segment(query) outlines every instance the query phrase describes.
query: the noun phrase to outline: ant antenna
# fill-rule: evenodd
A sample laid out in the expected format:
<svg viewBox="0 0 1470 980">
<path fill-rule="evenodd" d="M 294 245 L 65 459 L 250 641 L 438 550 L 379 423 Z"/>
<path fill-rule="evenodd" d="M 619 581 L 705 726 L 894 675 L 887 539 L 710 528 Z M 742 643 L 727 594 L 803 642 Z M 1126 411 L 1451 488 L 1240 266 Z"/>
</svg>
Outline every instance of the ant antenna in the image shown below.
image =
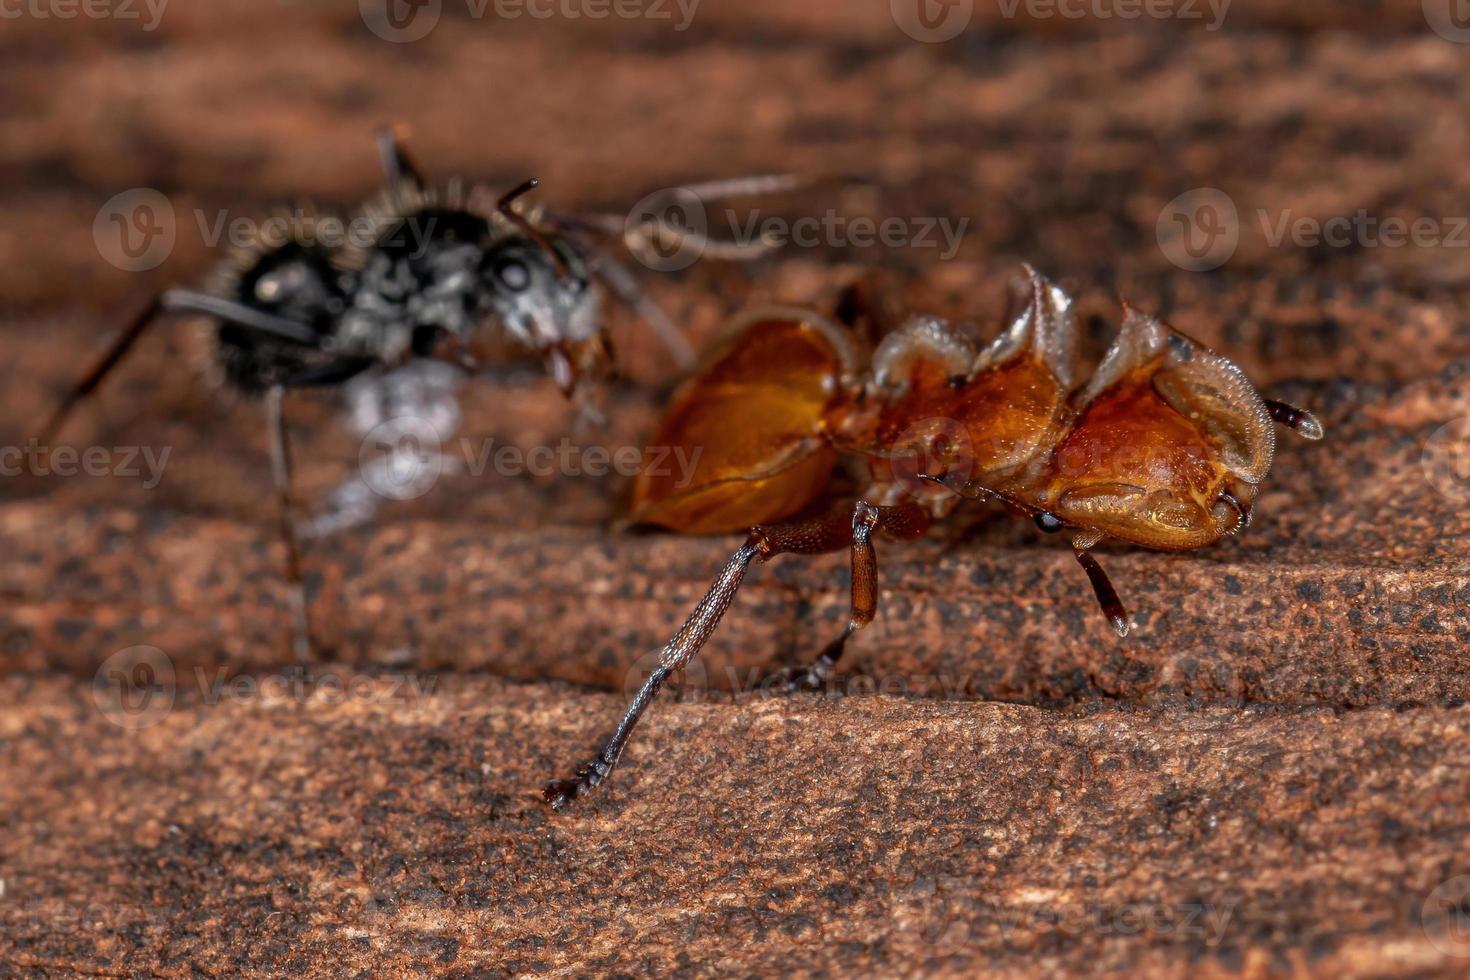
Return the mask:
<svg viewBox="0 0 1470 980">
<path fill-rule="evenodd" d="M 561 277 L 567 279 L 575 279 L 562 256 L 543 232 L 512 206 L 514 202 L 539 186 L 541 180 L 537 177 L 531 177 L 502 196 L 496 204 L 496 211 L 520 229 L 548 254 Z"/>
</svg>

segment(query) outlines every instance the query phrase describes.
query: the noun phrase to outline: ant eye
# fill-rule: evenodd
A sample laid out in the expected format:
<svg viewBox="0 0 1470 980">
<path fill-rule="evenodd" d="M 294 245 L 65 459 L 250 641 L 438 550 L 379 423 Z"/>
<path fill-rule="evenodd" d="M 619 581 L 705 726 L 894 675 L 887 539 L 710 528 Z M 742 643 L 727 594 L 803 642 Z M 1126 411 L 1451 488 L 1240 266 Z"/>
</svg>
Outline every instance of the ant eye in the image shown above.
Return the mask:
<svg viewBox="0 0 1470 980">
<path fill-rule="evenodd" d="M 1058 532 L 1062 530 L 1064 526 L 1063 520 L 1048 512 L 1041 512 L 1036 514 L 1034 520 L 1037 527 L 1042 531 L 1049 534 Z"/>
<path fill-rule="evenodd" d="M 512 291 L 519 292 L 525 290 L 530 284 L 530 272 L 526 265 L 518 261 L 508 261 L 496 268 L 496 275 L 501 285 Z"/>
</svg>

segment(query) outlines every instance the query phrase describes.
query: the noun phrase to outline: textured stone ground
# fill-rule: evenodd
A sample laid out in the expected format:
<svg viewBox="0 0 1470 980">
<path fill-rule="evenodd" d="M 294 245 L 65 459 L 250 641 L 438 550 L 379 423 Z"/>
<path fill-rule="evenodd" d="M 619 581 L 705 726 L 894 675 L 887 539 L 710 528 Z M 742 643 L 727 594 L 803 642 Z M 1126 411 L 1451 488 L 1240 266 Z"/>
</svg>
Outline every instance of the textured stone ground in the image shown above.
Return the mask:
<svg viewBox="0 0 1470 980">
<path fill-rule="evenodd" d="M 615 210 L 678 180 L 778 170 L 872 174 L 883 187 L 760 203 L 767 213 L 846 212 L 970 220 L 958 257 L 840 246 L 649 279 L 652 291 L 700 341 L 732 310 L 774 300 L 823 305 L 864 266 L 885 265 L 908 305 L 996 328 L 1007 274 L 1028 260 L 1077 291 L 1092 357 L 1112 336 L 1120 292 L 1237 359 L 1266 392 L 1318 410 L 1330 439 L 1284 443 L 1252 529 L 1239 539 L 1187 556 L 1103 550 L 1138 628 L 1122 643 L 1106 631 L 1071 556 L 1027 526 L 980 508 L 914 545 L 881 545 L 882 607 L 833 697 L 774 698 L 751 690 L 769 664 L 807 658 L 845 619 L 844 560 L 783 561 L 755 573 L 683 697 L 654 708 L 610 786 L 573 813 L 551 816 L 535 793 L 606 734 L 644 657 L 675 627 L 734 543 L 616 531 L 620 478 L 446 475 L 427 497 L 386 507 L 375 526 L 313 545 L 306 558 L 324 663 L 283 668 L 286 625 L 260 412 L 201 388 L 178 333 L 153 335 L 66 434 L 70 445 L 170 449 L 165 478 L 17 476 L 0 483 L 0 975 L 823 973 L 1454 976 L 1466 971 L 1470 754 L 1470 477 L 1452 454 L 1470 414 L 1470 247 L 1272 246 L 1268 229 L 1282 217 L 1430 217 L 1450 236 L 1470 197 L 1470 49 L 1435 35 L 1420 4 L 1234 3 L 1218 32 L 1194 23 L 1007 19 L 982 2 L 971 32 L 943 46 L 912 42 L 879 4 L 706 1 L 686 33 L 657 24 L 475 19 L 453 2 L 427 41 L 393 46 L 370 34 L 354 10 L 223 3 L 170 7 L 156 33 L 122 23 L 21 19 L 0 27 L 0 330 L 0 445 L 21 445 L 127 297 L 154 281 L 197 281 L 212 260 L 193 212 L 249 216 L 295 195 L 348 206 L 375 186 L 374 127 L 402 121 L 428 169 L 508 184 L 536 172 L 558 205 Z M 499 371 L 466 400 L 471 446 L 636 445 L 671 374 L 659 348 L 621 317 L 614 325 L 628 380 L 608 394 L 609 429 L 583 433 L 535 373 Z M 174 258 L 155 274 L 124 275 L 100 257 L 92 221 L 113 194 L 142 185 L 168 193 L 179 220 Z M 1166 202 L 1201 185 L 1224 189 L 1240 212 L 1240 247 L 1221 270 L 1191 274 L 1168 261 L 1154 230 Z M 351 470 L 358 450 L 322 399 L 293 403 L 302 496 L 316 501 Z M 153 671 L 126 706 L 107 699 L 120 651 L 144 645 Z"/>
</svg>

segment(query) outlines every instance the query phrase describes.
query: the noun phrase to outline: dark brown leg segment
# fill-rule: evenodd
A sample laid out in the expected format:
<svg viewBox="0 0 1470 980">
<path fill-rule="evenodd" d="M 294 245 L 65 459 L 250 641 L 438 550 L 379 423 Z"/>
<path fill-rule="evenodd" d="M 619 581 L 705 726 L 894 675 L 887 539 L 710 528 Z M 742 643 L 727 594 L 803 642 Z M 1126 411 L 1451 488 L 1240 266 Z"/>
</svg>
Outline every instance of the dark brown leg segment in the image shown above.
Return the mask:
<svg viewBox="0 0 1470 980">
<path fill-rule="evenodd" d="M 1074 553 L 1078 562 L 1086 572 L 1098 602 L 1113 628 L 1120 637 L 1126 637 L 1130 629 L 1126 610 L 1118 594 L 1106 573 L 1094 557 L 1083 548 L 1074 546 Z"/>
<path fill-rule="evenodd" d="M 1304 438 L 1311 440 L 1320 440 L 1324 434 L 1324 430 L 1319 420 L 1310 412 L 1282 402 L 1268 399 L 1264 402 L 1275 421 L 1292 429 Z"/>
<path fill-rule="evenodd" d="M 878 591 L 876 551 L 872 542 L 873 531 L 880 530 L 894 538 L 905 539 L 921 536 L 929 525 L 928 514 L 916 506 L 878 507 L 861 500 L 854 509 L 848 534 L 851 550 L 851 609 L 850 620 L 843 632 L 823 649 L 812 663 L 805 668 L 785 674 L 788 690 L 813 690 L 821 688 L 833 675 L 835 667 L 853 633 L 871 623 L 876 613 Z"/>
<path fill-rule="evenodd" d="M 558 811 L 598 786 L 612 772 L 638 720 L 669 677 L 695 656 L 710 638 L 743 581 L 747 568 L 758 556 L 763 562 L 781 554 L 822 554 L 851 546 L 853 557 L 853 589 L 852 618 L 843 636 L 825 649 L 812 669 L 818 670 L 825 657 L 828 674 L 841 653 L 846 637 L 872 620 L 877 599 L 876 559 L 870 538 L 877 528 L 903 538 L 923 534 L 928 518 L 917 506 L 879 507 L 860 501 L 851 512 L 837 510 L 822 518 L 753 529 L 740 549 L 729 558 L 709 590 L 664 649 L 659 664 L 629 705 L 619 725 L 598 754 L 571 778 L 550 782 L 542 789 L 545 800 Z"/>
<path fill-rule="evenodd" d="M 292 655 L 298 661 L 307 661 L 311 654 L 310 625 L 302 569 L 300 549 L 295 526 L 289 441 L 283 412 L 284 387 L 277 385 L 269 389 L 265 397 L 271 452 L 272 473 L 277 495 L 280 534 L 286 550 L 286 573 L 290 610 L 292 618 Z"/>
<path fill-rule="evenodd" d="M 407 183 L 422 187 L 427 185 L 420 169 L 415 163 L 395 129 L 389 128 L 379 131 L 377 135 L 377 143 L 381 163 L 389 189 L 396 193 Z"/>
<path fill-rule="evenodd" d="M 75 407 L 92 394 L 108 374 L 112 371 L 164 309 L 161 297 L 153 297 L 146 305 L 141 307 L 118 333 L 111 346 L 76 384 L 71 388 L 39 432 L 38 441 L 42 447 L 48 447 L 59 433 Z"/>
<path fill-rule="evenodd" d="M 150 326 L 165 314 L 172 312 L 200 313 L 227 321 L 270 337 L 310 346 L 318 342 L 311 327 L 226 300 L 189 290 L 172 289 L 153 298 L 125 323 L 110 346 L 79 381 L 72 387 L 42 428 L 37 440 L 42 447 L 49 446 L 61 430 L 73 410 L 95 392 L 104 379 L 119 364 Z"/>
</svg>

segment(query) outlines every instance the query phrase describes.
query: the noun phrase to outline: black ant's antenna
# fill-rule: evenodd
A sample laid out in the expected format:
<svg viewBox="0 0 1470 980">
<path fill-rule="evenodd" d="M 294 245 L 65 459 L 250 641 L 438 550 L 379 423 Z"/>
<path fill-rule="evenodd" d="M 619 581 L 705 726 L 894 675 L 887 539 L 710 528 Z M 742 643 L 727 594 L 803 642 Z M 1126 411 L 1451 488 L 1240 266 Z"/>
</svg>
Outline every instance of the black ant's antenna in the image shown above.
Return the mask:
<svg viewBox="0 0 1470 980">
<path fill-rule="evenodd" d="M 512 206 L 514 202 L 539 186 L 541 180 L 537 177 L 531 177 L 503 195 L 497 202 L 496 211 L 521 230 L 547 253 L 552 260 L 560 276 L 565 279 L 575 279 L 562 256 L 545 234 L 523 215 Z"/>
</svg>

